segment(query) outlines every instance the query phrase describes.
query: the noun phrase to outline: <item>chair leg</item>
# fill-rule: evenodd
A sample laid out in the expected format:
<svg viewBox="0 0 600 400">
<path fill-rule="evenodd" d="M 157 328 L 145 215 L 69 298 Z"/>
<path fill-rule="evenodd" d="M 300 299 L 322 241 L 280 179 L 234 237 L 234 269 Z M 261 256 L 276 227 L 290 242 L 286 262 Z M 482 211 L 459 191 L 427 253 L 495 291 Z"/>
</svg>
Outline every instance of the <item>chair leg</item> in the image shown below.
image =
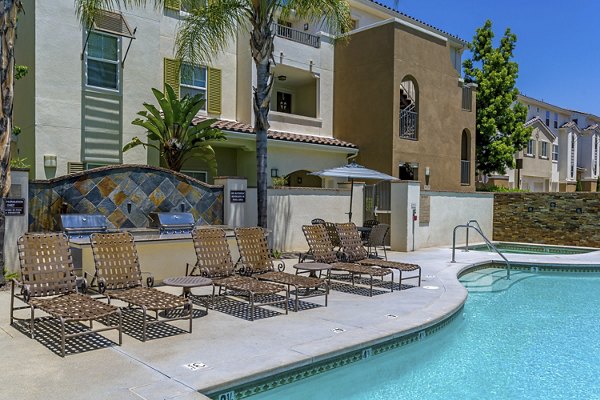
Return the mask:
<svg viewBox="0 0 600 400">
<path fill-rule="evenodd" d="M 387 261 L 387 254 L 385 244 L 381 247 L 383 247 L 385 260 Z"/>
<path fill-rule="evenodd" d="M 189 332 L 191 335 L 192 331 L 193 311 L 193 304 L 191 299 L 188 299 L 188 304 L 184 306 L 185 309 L 185 307 L 189 308 Z M 206 310 L 208 313 L 208 306 L 207 304 Z"/>
<path fill-rule="evenodd" d="M 122 343 L 122 312 L 120 308 L 117 311 L 118 317 L 119 327 L 118 325 L 119 339 L 119 344 L 121 347 Z"/>
<path fill-rule="evenodd" d="M 10 313 L 10 324 L 12 327 L 14 320 L 14 308 L 15 282 L 13 281 L 11 281 L 11 297 L 10 308 L 11 306 Z"/>
<path fill-rule="evenodd" d="M 288 315 L 289 303 L 289 286 L 288 289 L 286 291 L 286 295 L 285 310 L 285 314 Z M 297 296 L 297 293 L 296 294 Z"/>
<path fill-rule="evenodd" d="M 299 288 L 296 286 L 294 286 L 295 290 L 295 312 L 298 312 L 299 308 L 299 297 L 298 299 L 299 293 Z M 290 289 L 290 288 L 289 284 L 288 287 L 288 293 Z"/>
<path fill-rule="evenodd" d="M 403 290 L 402 289 L 402 270 L 399 270 L 399 291 Z"/>
<path fill-rule="evenodd" d="M 373 275 L 370 275 L 370 292 L 369 297 L 372 297 L 373 293 L 373 277 L 374 279 Z"/>
</svg>

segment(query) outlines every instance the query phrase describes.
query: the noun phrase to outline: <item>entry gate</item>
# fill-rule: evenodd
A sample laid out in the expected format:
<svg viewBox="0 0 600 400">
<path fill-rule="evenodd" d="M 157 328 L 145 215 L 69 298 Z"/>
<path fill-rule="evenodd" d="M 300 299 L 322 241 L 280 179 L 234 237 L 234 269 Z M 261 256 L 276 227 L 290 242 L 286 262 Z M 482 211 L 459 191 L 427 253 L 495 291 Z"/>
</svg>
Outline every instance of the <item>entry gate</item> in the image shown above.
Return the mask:
<svg viewBox="0 0 600 400">
<path fill-rule="evenodd" d="M 364 194 L 364 220 L 376 220 L 380 223 L 391 224 L 391 183 L 388 181 L 382 181 L 373 185 L 365 185 Z M 388 234 L 386 242 L 389 244 L 389 240 L 390 234 Z"/>
</svg>

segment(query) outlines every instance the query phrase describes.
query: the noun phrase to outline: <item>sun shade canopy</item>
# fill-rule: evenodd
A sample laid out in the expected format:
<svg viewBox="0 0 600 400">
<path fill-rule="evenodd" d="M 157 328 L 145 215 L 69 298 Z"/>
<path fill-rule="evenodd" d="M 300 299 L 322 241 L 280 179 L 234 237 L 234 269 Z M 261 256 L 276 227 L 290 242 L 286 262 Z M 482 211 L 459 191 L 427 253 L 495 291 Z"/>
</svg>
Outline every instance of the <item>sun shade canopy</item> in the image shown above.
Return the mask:
<svg viewBox="0 0 600 400">
<path fill-rule="evenodd" d="M 132 39 L 136 38 L 134 33 L 121 13 L 104 10 L 98 10 L 93 21 L 93 30 L 107 33 Z"/>
<path fill-rule="evenodd" d="M 312 173 L 311 175 L 326 177 L 335 177 L 353 179 L 363 179 L 382 180 L 386 181 L 393 180 L 397 180 L 398 178 L 365 167 L 360 165 L 355 162 L 353 162 L 345 166 L 328 169 Z"/>
</svg>

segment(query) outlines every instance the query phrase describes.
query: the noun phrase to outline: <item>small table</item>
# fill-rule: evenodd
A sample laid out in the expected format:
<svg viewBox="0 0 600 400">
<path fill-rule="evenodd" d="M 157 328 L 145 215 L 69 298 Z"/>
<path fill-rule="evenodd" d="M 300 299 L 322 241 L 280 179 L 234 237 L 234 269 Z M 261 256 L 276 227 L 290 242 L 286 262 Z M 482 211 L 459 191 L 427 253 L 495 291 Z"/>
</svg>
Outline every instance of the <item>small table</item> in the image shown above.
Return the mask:
<svg viewBox="0 0 600 400">
<path fill-rule="evenodd" d="M 309 277 L 320 278 L 322 271 L 326 271 L 327 277 L 329 280 L 329 275 L 332 267 L 330 264 L 315 262 L 309 263 L 298 263 L 293 266 L 296 270 L 296 274 L 300 274 L 302 272 L 309 272 Z M 319 271 L 319 276 L 317 276 L 317 271 Z"/>
<path fill-rule="evenodd" d="M 165 278 L 162 283 L 168 286 L 179 287 L 183 287 L 183 297 L 188 298 L 191 293 L 191 289 L 197 287 L 208 286 L 212 284 L 212 279 L 199 276 L 181 276 L 177 277 Z"/>
</svg>

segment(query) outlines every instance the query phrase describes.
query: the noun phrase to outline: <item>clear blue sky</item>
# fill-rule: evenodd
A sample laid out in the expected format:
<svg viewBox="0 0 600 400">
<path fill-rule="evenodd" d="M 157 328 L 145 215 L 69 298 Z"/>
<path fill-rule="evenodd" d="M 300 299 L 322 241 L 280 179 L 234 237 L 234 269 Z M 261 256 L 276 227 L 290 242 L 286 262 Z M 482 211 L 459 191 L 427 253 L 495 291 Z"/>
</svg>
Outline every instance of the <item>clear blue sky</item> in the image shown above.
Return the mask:
<svg viewBox="0 0 600 400">
<path fill-rule="evenodd" d="M 600 28 L 597 21 L 600 15 L 600 0 L 502 0 L 398 0 L 379 0 L 384 3 L 402 12 L 470 42 L 477 28 L 482 26 L 487 18 L 492 20 L 495 39 L 499 40 L 508 26 L 517 36 L 515 59 L 519 65 L 518 89 L 525 95 L 565 108 L 600 115 Z"/>
</svg>

